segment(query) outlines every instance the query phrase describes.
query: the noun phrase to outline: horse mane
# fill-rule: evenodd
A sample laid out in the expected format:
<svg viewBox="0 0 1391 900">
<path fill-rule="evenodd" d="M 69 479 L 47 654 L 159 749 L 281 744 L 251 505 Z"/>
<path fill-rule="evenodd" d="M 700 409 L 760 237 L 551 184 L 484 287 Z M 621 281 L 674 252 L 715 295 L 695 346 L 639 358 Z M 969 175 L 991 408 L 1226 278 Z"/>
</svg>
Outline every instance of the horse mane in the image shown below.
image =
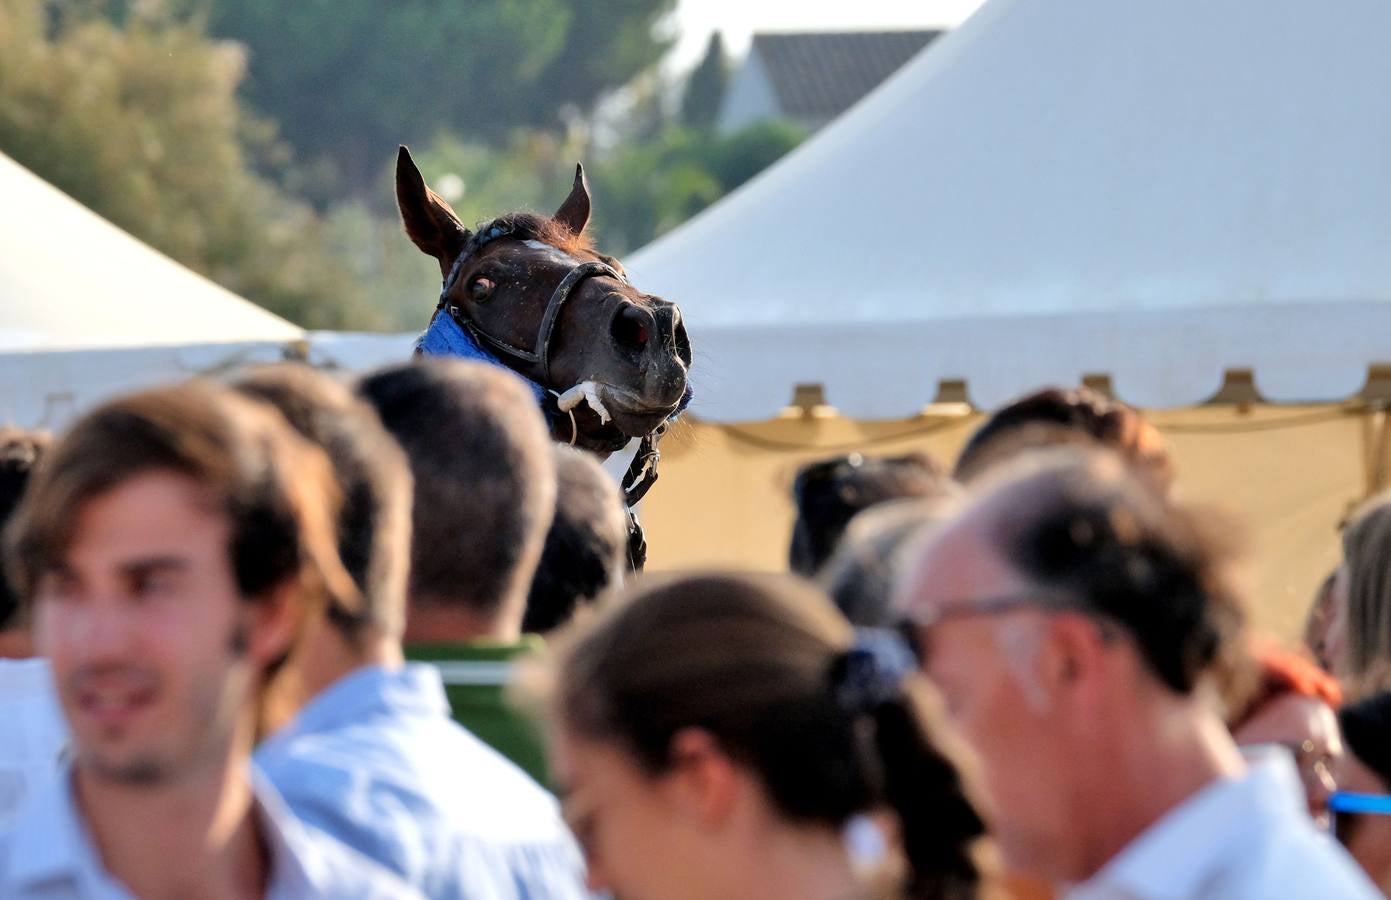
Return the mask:
<svg viewBox="0 0 1391 900">
<path fill-rule="evenodd" d="M 585 231 L 575 235 L 570 228 L 551 217 L 529 212 L 519 211 L 505 214 L 479 226 L 480 233 L 491 226 L 501 226 L 513 238 L 538 240 L 569 254 L 596 253 L 593 242 Z"/>
</svg>

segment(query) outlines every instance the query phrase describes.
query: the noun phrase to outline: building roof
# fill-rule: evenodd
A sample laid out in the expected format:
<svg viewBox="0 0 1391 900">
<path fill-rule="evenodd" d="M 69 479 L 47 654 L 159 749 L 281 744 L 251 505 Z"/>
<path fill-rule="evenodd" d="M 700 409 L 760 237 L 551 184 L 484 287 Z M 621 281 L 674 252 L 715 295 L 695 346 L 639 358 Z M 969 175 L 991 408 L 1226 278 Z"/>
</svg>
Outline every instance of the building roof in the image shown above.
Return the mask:
<svg viewBox="0 0 1391 900">
<path fill-rule="evenodd" d="M 933 30 L 820 33 L 759 33 L 754 35 L 750 53 L 758 55 L 776 94 L 783 114 L 794 119 L 817 122 L 828 121 L 843 112 L 902 66 L 941 32 Z"/>
</svg>

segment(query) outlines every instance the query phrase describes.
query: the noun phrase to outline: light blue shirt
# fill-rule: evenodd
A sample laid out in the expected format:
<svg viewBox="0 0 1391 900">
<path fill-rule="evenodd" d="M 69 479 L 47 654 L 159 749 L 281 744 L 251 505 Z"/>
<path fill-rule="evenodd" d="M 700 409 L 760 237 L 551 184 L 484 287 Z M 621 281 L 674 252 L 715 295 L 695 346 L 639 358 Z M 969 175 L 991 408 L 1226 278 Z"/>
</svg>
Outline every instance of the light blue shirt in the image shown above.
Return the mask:
<svg viewBox="0 0 1391 900">
<path fill-rule="evenodd" d="M 0 730 L 0 828 L 21 813 L 30 797 L 38 794 L 58 776 L 67 739 L 67 729 L 56 694 L 49 665 L 44 659 L 5 660 L 0 660 L 0 721 L 5 724 Z"/>
<path fill-rule="evenodd" d="M 453 721 L 439 673 L 429 664 L 410 664 L 395 670 L 370 665 L 342 678 L 314 698 L 287 727 L 267 741 L 256 754 L 256 762 L 283 793 L 295 814 L 397 873 L 433 900 L 567 900 L 586 897 L 582 858 L 553 797 L 515 765 Z"/>
<path fill-rule="evenodd" d="M 36 795 L 17 819 L 0 836 L 0 896 L 6 900 L 135 900 L 129 890 L 106 871 L 74 799 L 71 770 L 66 766 L 42 793 Z M 253 775 L 254 809 L 271 859 L 267 900 L 416 900 L 420 895 L 389 872 L 322 833 L 317 832 L 295 819 L 271 786 L 260 775 Z"/>
<path fill-rule="evenodd" d="M 1065 900 L 1302 900 L 1375 900 L 1381 896 L 1346 852 L 1329 837 L 1316 831 L 1308 812 L 1302 785 L 1289 753 L 1283 748 L 1260 748 L 1247 751 L 1248 766 L 1243 774 L 1215 779 L 1157 820 L 1113 857 L 1091 879 L 1062 892 Z"/>
</svg>

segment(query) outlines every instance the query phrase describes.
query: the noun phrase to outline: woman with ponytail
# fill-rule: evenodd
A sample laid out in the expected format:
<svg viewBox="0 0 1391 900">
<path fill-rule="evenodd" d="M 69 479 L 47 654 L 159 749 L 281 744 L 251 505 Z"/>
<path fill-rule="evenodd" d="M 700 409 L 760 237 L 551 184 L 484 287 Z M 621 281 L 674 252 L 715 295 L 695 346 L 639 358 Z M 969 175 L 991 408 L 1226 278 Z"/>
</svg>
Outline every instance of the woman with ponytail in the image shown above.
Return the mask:
<svg viewBox="0 0 1391 900">
<path fill-rule="evenodd" d="M 569 820 L 588 855 L 591 885 L 630 900 L 743 900 L 852 900 L 856 898 L 974 898 L 986 896 L 991 849 L 952 745 L 906 647 L 891 632 L 855 632 L 812 586 L 786 577 L 708 573 L 646 583 L 563 642 L 554 663 L 550 710 L 554 770 Z"/>
</svg>

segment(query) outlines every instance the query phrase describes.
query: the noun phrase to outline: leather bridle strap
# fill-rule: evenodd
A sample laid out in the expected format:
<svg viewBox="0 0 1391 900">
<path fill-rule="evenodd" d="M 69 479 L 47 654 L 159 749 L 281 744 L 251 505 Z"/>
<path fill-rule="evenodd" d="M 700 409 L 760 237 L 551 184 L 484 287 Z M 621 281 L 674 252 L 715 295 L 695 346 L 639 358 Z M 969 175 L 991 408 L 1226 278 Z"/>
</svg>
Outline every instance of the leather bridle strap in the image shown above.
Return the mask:
<svg viewBox="0 0 1391 900">
<path fill-rule="evenodd" d="M 440 305 L 459 325 L 467 330 L 479 341 L 502 353 L 528 364 L 539 364 L 542 384 L 551 384 L 550 363 L 550 347 L 561 309 L 576 287 L 587 278 L 603 275 L 627 284 L 625 276 L 601 260 L 580 263 L 570 270 L 553 291 L 539 326 L 534 347 L 529 350 L 488 334 L 457 305 L 447 303 L 446 297 L 462 273 L 462 253 L 445 280 L 441 293 Z"/>
</svg>

